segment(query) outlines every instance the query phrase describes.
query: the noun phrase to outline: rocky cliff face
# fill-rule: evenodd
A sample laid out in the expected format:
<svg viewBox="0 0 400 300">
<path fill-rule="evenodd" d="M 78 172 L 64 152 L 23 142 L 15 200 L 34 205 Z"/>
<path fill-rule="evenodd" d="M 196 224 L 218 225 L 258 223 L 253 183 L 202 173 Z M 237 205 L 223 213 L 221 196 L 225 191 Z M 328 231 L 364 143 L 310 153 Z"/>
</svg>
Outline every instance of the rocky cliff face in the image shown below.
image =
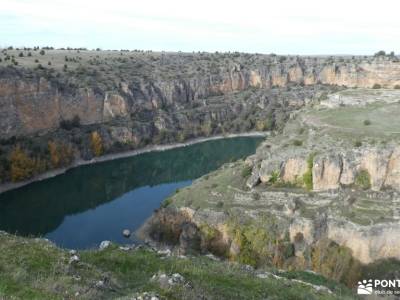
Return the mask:
<svg viewBox="0 0 400 300">
<path fill-rule="evenodd" d="M 70 120 L 75 116 L 79 116 L 83 124 L 91 124 L 107 122 L 115 118 L 129 118 L 136 119 L 138 114 L 146 110 L 155 111 L 168 107 L 174 110 L 215 95 L 226 95 L 251 88 L 267 89 L 273 86 L 286 86 L 290 84 L 300 84 L 311 85 L 319 83 L 331 85 L 342 85 L 352 87 L 372 87 L 375 83 L 385 87 L 393 87 L 400 84 L 400 63 L 387 58 L 371 59 L 307 58 L 289 57 L 284 60 L 273 56 L 255 56 L 239 62 L 233 54 L 224 60 L 217 60 L 217 69 L 207 75 L 201 72 L 181 73 L 177 72 L 167 78 L 165 74 L 153 75 L 160 72 L 155 65 L 150 70 L 143 70 L 143 74 L 133 76 L 128 74 L 121 77 L 117 87 L 111 90 L 92 82 L 103 80 L 98 76 L 87 74 L 85 78 L 89 83 L 76 82 L 80 75 L 75 73 L 63 74 L 40 70 L 31 71 L 2 69 L 0 80 L 1 134 L 5 137 L 17 135 L 25 135 L 58 128 L 60 120 Z M 172 68 L 180 67 L 179 60 L 174 60 L 172 56 L 166 65 Z M 196 58 L 188 59 L 187 64 L 193 63 Z"/>
<path fill-rule="evenodd" d="M 90 90 L 79 89 L 70 94 L 63 93 L 58 89 L 52 86 L 51 83 L 42 77 L 33 80 L 17 77 L 10 78 L 0 78 L 0 120 L 1 134 L 3 138 L 14 136 L 26 135 L 58 128 L 61 120 L 67 120 L 71 119 L 75 116 L 79 116 L 83 124 L 101 123 L 103 121 L 105 112 L 103 113 L 104 102 L 109 103 L 108 97 L 104 99 Z"/>
<path fill-rule="evenodd" d="M 256 182 L 261 182 L 268 183 L 274 175 L 278 175 L 283 182 L 302 185 L 304 176 L 310 171 L 312 175 L 312 190 L 317 191 L 325 191 L 337 189 L 343 186 L 350 186 L 360 184 L 358 181 L 362 179 L 365 180 L 365 186 L 375 191 L 389 188 L 400 191 L 399 171 L 400 169 L 399 158 L 400 148 L 396 145 L 388 145 L 384 147 L 373 147 L 355 148 L 347 150 L 341 149 L 337 152 L 333 151 L 329 153 L 317 153 L 312 150 L 302 150 L 300 154 L 287 153 L 289 157 L 284 157 L 281 153 L 277 153 L 261 161 L 260 169 L 256 167 L 253 171 L 253 175 L 248 182 L 248 187 L 253 187 Z M 311 165 L 309 170 L 307 160 Z"/>
</svg>

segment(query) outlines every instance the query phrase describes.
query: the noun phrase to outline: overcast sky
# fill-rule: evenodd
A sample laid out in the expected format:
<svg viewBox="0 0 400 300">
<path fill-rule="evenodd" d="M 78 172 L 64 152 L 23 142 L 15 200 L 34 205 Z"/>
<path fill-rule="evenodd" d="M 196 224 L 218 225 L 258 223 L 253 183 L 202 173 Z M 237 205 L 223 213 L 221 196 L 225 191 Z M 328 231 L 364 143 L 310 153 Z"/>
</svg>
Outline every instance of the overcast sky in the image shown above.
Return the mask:
<svg viewBox="0 0 400 300">
<path fill-rule="evenodd" d="M 199 1 L 157 0 L 145 0 L 137 1 L 129 0 L 0 0 L 0 47 L 11 45 L 16 46 L 29 46 L 80 47 L 110 49 L 146 49 L 172 51 L 235 51 L 286 54 L 371 54 L 379 50 L 400 52 L 400 0 L 375 1 L 337 0 L 333 1 L 313 0 L 279 0 L 273 1 L 239 0 L 203 0 Z"/>
</svg>

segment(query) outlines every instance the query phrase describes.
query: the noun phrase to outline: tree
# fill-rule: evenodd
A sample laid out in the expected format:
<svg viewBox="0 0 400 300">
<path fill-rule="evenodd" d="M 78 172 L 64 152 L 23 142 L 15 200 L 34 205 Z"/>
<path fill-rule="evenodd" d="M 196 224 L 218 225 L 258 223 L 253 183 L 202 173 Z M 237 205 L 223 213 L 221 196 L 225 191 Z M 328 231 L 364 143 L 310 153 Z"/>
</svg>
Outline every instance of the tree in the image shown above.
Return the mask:
<svg viewBox="0 0 400 300">
<path fill-rule="evenodd" d="M 58 167 L 60 164 L 60 157 L 58 152 L 57 145 L 55 142 L 51 141 L 48 142 L 48 147 L 50 155 L 51 162 L 53 166 L 54 167 Z"/>
<path fill-rule="evenodd" d="M 45 51 L 43 50 L 42 49 L 39 53 L 41 54 L 39 55 L 45 55 Z"/>
<path fill-rule="evenodd" d="M 382 50 L 381 50 L 374 54 L 375 57 L 382 56 L 386 56 L 386 52 Z"/>
<path fill-rule="evenodd" d="M 73 151 L 71 146 L 63 143 L 58 143 L 54 141 L 50 141 L 48 144 L 48 147 L 50 155 L 51 162 L 53 167 L 56 168 L 60 167 L 65 166 L 72 162 L 73 156 Z"/>
<path fill-rule="evenodd" d="M 98 132 L 96 131 L 95 131 L 91 133 L 90 140 L 92 151 L 95 156 L 98 156 L 102 155 L 103 151 L 103 146 L 102 139 Z"/>
<path fill-rule="evenodd" d="M 18 144 L 13 150 L 10 157 L 11 165 L 11 180 L 14 182 L 26 179 L 32 177 L 35 169 L 35 161 L 28 156 L 20 147 Z"/>
</svg>

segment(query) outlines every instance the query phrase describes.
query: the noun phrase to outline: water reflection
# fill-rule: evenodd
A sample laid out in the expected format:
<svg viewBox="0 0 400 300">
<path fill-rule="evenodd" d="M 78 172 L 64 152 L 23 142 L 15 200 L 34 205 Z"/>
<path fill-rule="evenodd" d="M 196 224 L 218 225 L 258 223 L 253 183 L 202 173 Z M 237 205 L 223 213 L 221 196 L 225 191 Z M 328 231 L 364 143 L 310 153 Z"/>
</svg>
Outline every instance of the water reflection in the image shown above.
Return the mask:
<svg viewBox="0 0 400 300">
<path fill-rule="evenodd" d="M 217 168 L 224 163 L 252 154 L 261 139 L 257 138 L 238 138 L 212 141 L 162 152 L 147 153 L 139 156 L 80 167 L 54 178 L 31 184 L 20 189 L 0 194 L 0 229 L 23 235 L 45 236 L 62 246 L 72 248 L 85 248 L 93 246 L 106 239 L 124 243 L 121 232 L 125 228 L 136 230 L 143 222 L 164 199 L 178 188 L 189 185 L 191 181 Z"/>
</svg>

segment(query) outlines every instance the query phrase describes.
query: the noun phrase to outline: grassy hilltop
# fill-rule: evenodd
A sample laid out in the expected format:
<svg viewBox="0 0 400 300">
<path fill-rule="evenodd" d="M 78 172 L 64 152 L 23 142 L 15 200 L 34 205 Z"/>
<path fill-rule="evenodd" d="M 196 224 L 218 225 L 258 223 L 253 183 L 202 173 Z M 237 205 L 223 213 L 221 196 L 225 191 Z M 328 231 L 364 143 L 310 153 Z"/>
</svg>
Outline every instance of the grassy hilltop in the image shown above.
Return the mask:
<svg viewBox="0 0 400 300">
<path fill-rule="evenodd" d="M 72 256 L 68 251 L 60 249 L 45 240 L 21 238 L 3 233 L 0 236 L 0 298 L 11 299 L 134 299 L 146 292 L 150 295 L 157 295 L 162 299 L 192 299 L 199 297 L 211 299 L 353 299 L 349 290 L 343 286 L 311 273 L 303 272 L 279 272 L 275 270 L 267 270 L 278 275 L 257 276 L 256 272 L 249 268 L 241 265 L 218 261 L 205 257 L 188 257 L 166 256 L 145 248 L 133 250 L 121 250 L 114 244 L 103 250 L 89 250 L 76 253 L 80 261 L 73 261 Z M 182 275 L 183 279 L 175 284 L 169 285 L 150 278 L 162 272 L 169 276 L 175 273 Z M 258 274 L 272 274 L 257 270 Z"/>
</svg>

